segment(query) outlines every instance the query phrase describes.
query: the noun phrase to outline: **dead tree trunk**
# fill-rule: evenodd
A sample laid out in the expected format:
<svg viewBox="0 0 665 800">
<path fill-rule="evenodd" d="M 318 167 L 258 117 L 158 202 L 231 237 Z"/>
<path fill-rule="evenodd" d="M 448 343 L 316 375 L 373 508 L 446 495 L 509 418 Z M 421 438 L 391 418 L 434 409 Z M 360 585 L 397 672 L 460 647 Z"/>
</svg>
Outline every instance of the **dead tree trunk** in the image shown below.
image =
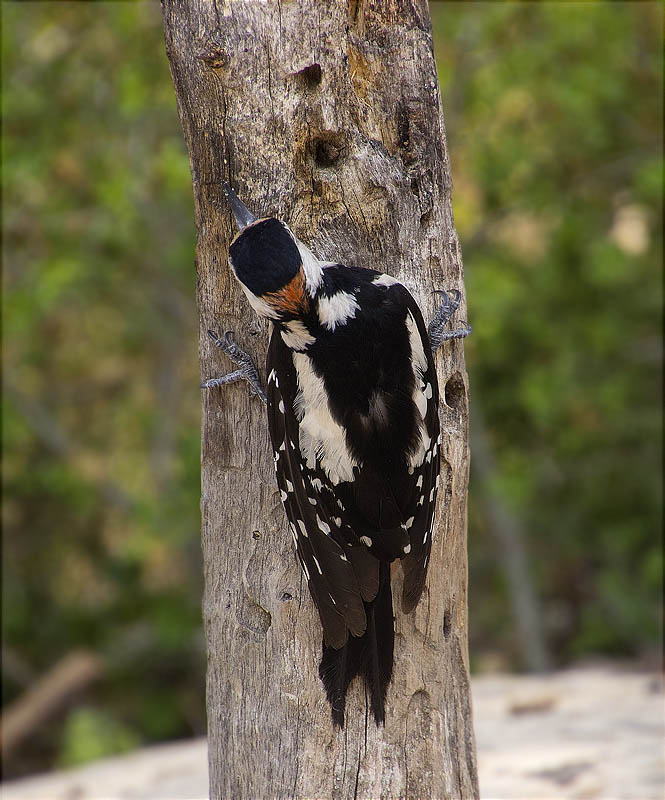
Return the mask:
<svg viewBox="0 0 665 800">
<path fill-rule="evenodd" d="M 435 288 L 463 288 L 462 264 L 451 213 L 450 180 L 428 8 L 426 2 L 314 0 L 266 3 L 255 0 L 163 0 L 166 42 L 193 178 L 196 222 L 201 374 L 206 378 L 232 367 L 206 337 L 208 327 L 235 330 L 238 342 L 263 364 L 268 338 L 230 275 L 226 259 L 233 226 L 219 181 L 227 178 L 254 212 L 281 217 L 320 258 L 380 269 L 401 279 L 420 302 L 426 318 L 433 313 Z M 474 798 L 477 786 L 467 661 L 466 516 L 468 449 L 467 381 L 461 344 L 444 345 L 437 357 L 442 395 L 443 466 L 437 528 L 427 588 L 415 613 L 404 617 L 396 602 L 395 675 L 388 695 L 386 728 L 377 728 L 368 716 L 367 701 L 357 682 L 350 688 L 345 731 L 334 731 L 318 672 L 321 649 L 321 626 L 296 562 L 273 473 L 264 406 L 242 384 L 211 390 L 203 395 L 202 454 L 202 515 L 205 570 L 204 615 L 208 656 L 207 694 L 211 798 L 396 797 Z M 401 597 L 400 569 L 394 568 L 394 597 Z"/>
</svg>

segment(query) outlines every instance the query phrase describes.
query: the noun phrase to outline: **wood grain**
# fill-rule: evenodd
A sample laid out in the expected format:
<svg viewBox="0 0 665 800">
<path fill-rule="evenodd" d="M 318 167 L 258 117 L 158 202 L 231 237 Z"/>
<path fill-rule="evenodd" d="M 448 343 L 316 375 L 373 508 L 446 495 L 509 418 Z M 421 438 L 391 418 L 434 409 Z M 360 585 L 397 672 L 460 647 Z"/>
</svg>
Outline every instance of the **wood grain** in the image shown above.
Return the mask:
<svg viewBox="0 0 665 800">
<path fill-rule="evenodd" d="M 383 270 L 401 279 L 418 299 L 427 320 L 434 311 L 433 288 L 464 289 L 461 257 L 450 206 L 451 183 L 428 9 L 423 0 L 284 1 L 163 0 L 166 44 L 192 173 L 195 205 L 201 378 L 225 373 L 231 366 L 205 335 L 209 327 L 235 331 L 237 341 L 264 365 L 268 331 L 257 320 L 231 276 L 226 260 L 233 224 L 219 181 L 227 179 L 255 214 L 280 216 L 321 259 Z M 442 481 L 428 585 L 417 610 L 406 617 L 396 604 L 395 668 L 385 728 L 377 728 L 369 718 L 366 697 L 357 683 L 350 688 L 345 731 L 334 732 L 317 668 L 321 649 L 321 626 L 296 562 L 274 478 L 264 407 L 242 384 L 211 390 L 203 395 L 202 448 L 202 538 L 205 567 L 204 616 L 208 655 L 207 693 L 211 798 L 472 798 L 478 795 L 467 660 L 466 502 L 468 474 L 468 384 L 461 343 L 445 344 L 436 357 L 442 391 Z M 394 598 L 401 597 L 401 571 L 394 565 Z M 464 302 L 456 318 L 466 317 Z"/>
</svg>

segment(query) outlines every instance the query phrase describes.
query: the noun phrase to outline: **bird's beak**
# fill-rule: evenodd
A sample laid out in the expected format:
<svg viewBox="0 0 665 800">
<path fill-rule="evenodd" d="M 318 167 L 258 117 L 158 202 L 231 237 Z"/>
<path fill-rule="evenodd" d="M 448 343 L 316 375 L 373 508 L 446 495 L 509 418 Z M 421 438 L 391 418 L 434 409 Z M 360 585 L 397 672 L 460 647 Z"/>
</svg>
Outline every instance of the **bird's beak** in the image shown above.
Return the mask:
<svg viewBox="0 0 665 800">
<path fill-rule="evenodd" d="M 240 201 L 232 187 L 226 182 L 222 180 L 222 186 L 227 197 L 237 225 L 240 231 L 258 219 L 253 215 L 245 205 Z"/>
</svg>

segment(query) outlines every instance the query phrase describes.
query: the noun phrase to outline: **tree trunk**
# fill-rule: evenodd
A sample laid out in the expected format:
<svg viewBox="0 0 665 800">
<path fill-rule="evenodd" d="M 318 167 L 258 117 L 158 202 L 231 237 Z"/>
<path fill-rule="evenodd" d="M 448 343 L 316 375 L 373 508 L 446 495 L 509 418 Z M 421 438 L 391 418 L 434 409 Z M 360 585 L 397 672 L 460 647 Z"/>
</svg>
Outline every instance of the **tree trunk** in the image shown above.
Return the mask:
<svg viewBox="0 0 665 800">
<path fill-rule="evenodd" d="M 263 365 L 268 332 L 257 320 L 232 277 L 226 262 L 233 224 L 219 181 L 227 179 L 255 214 L 280 216 L 320 259 L 379 269 L 405 282 L 429 318 L 436 304 L 432 289 L 463 289 L 462 264 L 450 206 L 451 184 L 427 3 L 297 0 L 290 2 L 163 0 L 167 50 L 193 176 L 196 224 L 201 373 L 204 379 L 233 368 L 205 334 L 209 327 L 235 331 L 238 343 Z M 437 356 L 442 399 L 442 481 L 428 585 L 416 611 L 405 617 L 396 602 L 395 670 L 388 696 L 386 728 L 374 726 L 359 681 L 349 689 L 345 730 L 334 730 L 318 671 L 322 638 L 319 620 L 294 555 L 274 476 L 264 405 L 239 384 L 204 392 L 202 435 L 202 531 L 205 571 L 204 616 L 208 656 L 207 696 L 211 798 L 396 797 L 474 798 L 477 784 L 467 658 L 466 531 L 468 436 L 467 380 L 461 343 L 445 343 Z M 393 564 L 394 597 L 401 597 L 401 571 Z M 456 319 L 466 318 L 464 304 Z"/>
</svg>

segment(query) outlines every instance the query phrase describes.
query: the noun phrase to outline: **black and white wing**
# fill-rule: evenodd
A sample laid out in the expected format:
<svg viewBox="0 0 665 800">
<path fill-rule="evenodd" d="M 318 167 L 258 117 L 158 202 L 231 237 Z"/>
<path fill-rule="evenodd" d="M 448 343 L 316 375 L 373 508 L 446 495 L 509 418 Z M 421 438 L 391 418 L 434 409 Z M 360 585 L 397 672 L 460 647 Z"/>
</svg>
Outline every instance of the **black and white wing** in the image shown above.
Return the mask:
<svg viewBox="0 0 665 800">
<path fill-rule="evenodd" d="M 406 322 L 411 352 L 409 389 L 416 413 L 417 435 L 401 469 L 386 472 L 370 459 L 358 465 L 340 481 L 331 476 L 330 463 L 324 472 L 317 452 L 309 452 L 295 410 L 302 398 L 298 398 L 299 387 L 293 352 L 285 345 L 277 328 L 273 331 L 268 356 L 268 416 L 278 483 L 300 562 L 322 621 L 326 643 L 335 648 L 343 646 L 349 632 L 359 637 L 367 630 L 366 604 L 374 600 L 379 590 L 379 562 L 401 558 L 404 574 L 402 605 L 407 612 L 415 608 L 424 587 L 431 548 L 440 459 L 437 378 L 426 330 L 418 306 L 405 288 L 398 284 L 387 287 Z M 399 383 L 384 390 L 400 392 L 405 388 Z"/>
<path fill-rule="evenodd" d="M 439 485 L 441 436 L 438 413 L 439 393 L 435 366 L 426 329 L 419 309 L 412 297 L 408 294 L 408 323 L 415 380 L 413 390 L 414 402 L 419 411 L 421 423 L 419 448 L 413 456 L 408 471 L 410 480 L 405 481 L 404 496 L 409 498 L 404 506 L 405 524 L 408 530 L 411 548 L 410 552 L 401 559 L 404 576 L 402 607 L 405 613 L 412 611 L 418 603 L 425 584 L 432 543 L 434 516 Z"/>
<path fill-rule="evenodd" d="M 344 511 L 332 485 L 317 463 L 307 462 L 300 449 L 299 424 L 293 409 L 298 389 L 292 351 L 287 348 L 278 331 L 273 330 L 267 359 L 268 379 L 268 420 L 273 449 L 278 486 L 288 519 L 297 554 L 311 593 L 320 614 L 326 644 L 337 649 L 346 643 L 349 632 L 357 637 L 364 635 L 367 624 L 364 602 L 372 601 L 377 593 L 379 584 L 378 561 L 362 546 L 344 520 Z"/>
</svg>

